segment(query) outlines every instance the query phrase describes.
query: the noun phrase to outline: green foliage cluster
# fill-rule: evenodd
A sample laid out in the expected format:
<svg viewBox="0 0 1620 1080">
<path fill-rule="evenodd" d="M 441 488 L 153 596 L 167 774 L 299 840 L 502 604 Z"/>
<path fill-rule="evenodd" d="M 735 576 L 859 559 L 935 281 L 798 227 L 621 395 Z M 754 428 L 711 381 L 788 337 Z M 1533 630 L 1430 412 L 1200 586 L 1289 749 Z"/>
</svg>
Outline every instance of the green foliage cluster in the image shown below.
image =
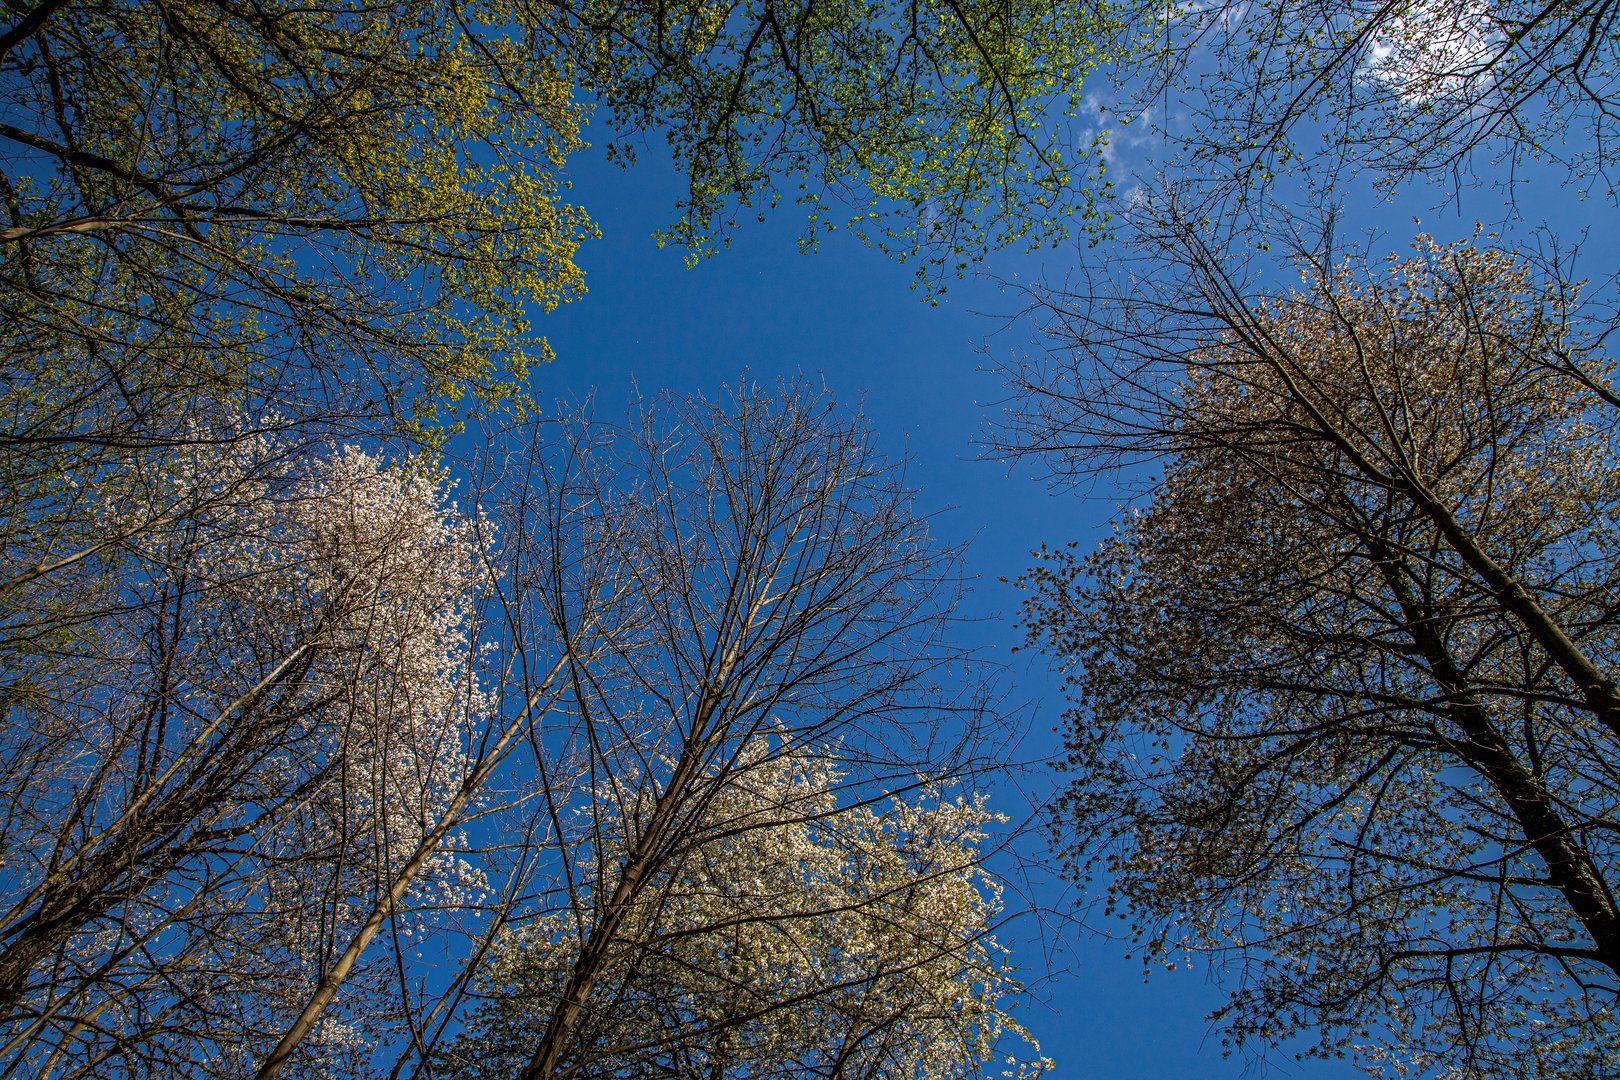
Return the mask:
<svg viewBox="0 0 1620 1080">
<path fill-rule="evenodd" d="M 1093 190 L 1073 178 L 1054 111 L 1077 105 L 1080 79 L 1097 61 L 1107 16 L 1082 6 L 943 3 L 529 5 L 523 2 L 331 4 L 47 0 L 21 13 L 0 39 L 1 324 L 13 398 L 57 432 L 72 424 L 37 377 L 46 366 L 78 395 L 108 382 L 224 393 L 241 399 L 294 398 L 387 416 L 423 435 L 482 402 L 522 402 L 528 369 L 549 353 L 531 320 L 584 289 L 573 255 L 594 230 L 583 210 L 567 202 L 566 157 L 581 146 L 582 101 L 602 103 L 623 132 L 665 131 L 691 189 L 666 237 L 696 253 L 711 250 L 743 212 L 777 203 L 794 183 L 810 217 L 807 238 L 834 222 L 833 200 L 850 205 L 849 223 L 889 251 L 960 271 L 996 244 L 1054 239 Z"/>
<path fill-rule="evenodd" d="M 580 142 L 573 82 L 565 64 L 527 51 L 503 29 L 517 16 L 509 5 L 334 5 L 115 2 L 43 4 L 7 32 L 0 75 L 0 187 L 8 217 L 0 234 L 0 316 L 11 394 L 69 397 L 18 403 L 55 434 L 74 427 L 72 409 L 115 380 L 143 407 L 143 392 L 216 393 L 247 400 L 344 398 L 346 406 L 414 424 L 469 391 L 489 400 L 512 396 L 542 345 L 529 334 L 528 316 L 578 294 L 583 282 L 572 255 L 591 227 L 583 212 L 565 203 L 560 168 Z"/>
<path fill-rule="evenodd" d="M 596 51 L 576 58 L 624 131 L 662 130 L 691 181 L 680 219 L 662 235 L 696 254 L 714 250 L 747 211 L 763 212 L 786 198 L 798 201 L 810 214 L 805 241 L 843 224 L 898 258 L 922 256 L 920 275 L 961 274 L 1001 245 L 1053 243 L 1079 221 L 1098 222 L 1099 162 L 1067 130 L 1081 102 L 1081 81 L 1109 52 L 1114 17 L 1105 5 L 989 0 L 792 0 L 686 0 L 681 3 L 584 4 L 570 12 L 590 29 Z"/>
</svg>

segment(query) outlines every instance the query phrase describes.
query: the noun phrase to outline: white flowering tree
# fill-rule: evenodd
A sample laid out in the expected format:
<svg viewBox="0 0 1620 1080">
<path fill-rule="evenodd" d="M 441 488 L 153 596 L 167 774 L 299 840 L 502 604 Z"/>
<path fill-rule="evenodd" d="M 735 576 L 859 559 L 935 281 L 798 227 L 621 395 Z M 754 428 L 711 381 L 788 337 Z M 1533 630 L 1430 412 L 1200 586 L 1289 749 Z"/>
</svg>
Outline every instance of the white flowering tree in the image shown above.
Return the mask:
<svg viewBox="0 0 1620 1080">
<path fill-rule="evenodd" d="M 524 640 L 564 643 L 567 691 L 530 742 L 548 837 L 525 897 L 505 912 L 496 974 L 462 984 L 486 996 L 509 979 L 526 982 L 519 1029 L 487 1003 L 462 1042 L 441 1026 L 414 1052 L 472 1069 L 480 1041 L 500 1033 L 504 1066 L 528 1076 L 569 1076 L 605 1068 L 715 1068 L 831 1065 L 829 1037 L 847 1040 L 847 1066 L 933 1069 L 982 1063 L 1008 1024 L 1001 1004 L 1013 986 L 988 931 L 998 905 L 976 870 L 987 813 L 979 800 L 890 802 L 887 792 L 965 790 L 1002 743 L 966 658 L 943 638 L 954 596 L 952 557 L 934 548 L 896 469 L 874 451 L 866 425 L 798 385 L 771 392 L 745 386 L 719 402 L 663 399 L 636 407 L 622 426 L 578 416 L 566 436 L 532 452 L 519 519 L 541 559 L 513 575 Z M 729 932 L 749 936 L 731 975 L 717 952 Z M 799 967 L 777 969 L 771 950 L 798 941 Z M 742 977 L 772 968 L 774 983 Z"/>
<path fill-rule="evenodd" d="M 845 777 L 818 755 L 765 734 L 750 741 L 706 803 L 695 837 L 661 868 L 644 900 L 627 917 L 597 979 L 596 1000 L 570 1038 L 566 1054 L 574 1070 L 588 1075 L 728 1077 L 815 1076 L 937 1078 L 980 1075 L 1006 1036 L 1025 1036 L 1004 1005 L 1019 988 L 990 930 L 1000 911 L 1000 891 L 980 867 L 985 828 L 993 819 L 982 798 L 949 798 L 927 786 L 914 798 L 850 804 L 838 791 Z M 525 1068 L 577 961 L 577 926 L 591 918 L 589 893 L 582 909 L 553 912 L 504 934 L 477 987 L 482 1002 L 440 1065 L 453 1076 L 510 1077 Z M 592 877 L 607 880 L 626 859 L 635 821 L 652 808 L 632 801 L 609 835 Z M 1032 1075 L 1041 1063 L 1009 1061 L 1013 1075 Z"/>
<path fill-rule="evenodd" d="M 82 494 L 78 557 L 10 576 L 9 611 L 41 628 L 30 647 L 9 648 L 4 723 L 4 861 L 0 891 L 0 1057 L 30 1075 L 242 1072 L 347 925 L 369 908 L 378 882 L 415 843 L 463 778 L 467 719 L 483 710 L 468 636 L 479 556 L 476 524 L 447 503 L 443 484 L 428 468 L 334 445 L 318 450 L 241 429 L 228 417 L 175 447 L 135 451 Z M 419 878 L 421 889 L 478 888 L 478 870 L 440 850 Z M 363 1051 L 365 1039 L 337 1039 L 327 1056 Z"/>
</svg>

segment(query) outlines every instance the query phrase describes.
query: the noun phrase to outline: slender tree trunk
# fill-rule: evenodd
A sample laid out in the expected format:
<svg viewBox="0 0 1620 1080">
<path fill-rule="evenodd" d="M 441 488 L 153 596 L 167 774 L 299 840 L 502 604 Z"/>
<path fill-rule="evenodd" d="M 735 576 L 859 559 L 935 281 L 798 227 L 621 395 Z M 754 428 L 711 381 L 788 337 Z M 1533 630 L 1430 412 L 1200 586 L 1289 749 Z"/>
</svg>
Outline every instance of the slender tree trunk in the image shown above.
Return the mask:
<svg viewBox="0 0 1620 1080">
<path fill-rule="evenodd" d="M 512 722 L 468 774 L 433 826 L 420 841 L 340 956 L 319 980 L 306 1005 L 266 1058 L 256 1074 L 256 1080 L 275 1080 L 304 1037 L 318 1022 L 359 959 L 449 832 L 460 824 L 463 812 L 536 712 L 538 705 L 568 661 L 560 658 Z"/>
<path fill-rule="evenodd" d="M 1516 756 L 1434 629 L 1433 611 L 1416 599 L 1405 586 L 1394 552 L 1380 538 L 1366 537 L 1367 543 L 1381 574 L 1402 608 L 1408 632 L 1449 701 L 1448 713 L 1465 736 L 1461 756 L 1494 787 L 1516 820 L 1525 840 L 1546 865 L 1548 879 L 1563 896 L 1571 911 L 1590 937 L 1599 961 L 1620 977 L 1620 913 L 1599 868 L 1575 836 L 1540 781 Z"/>
<path fill-rule="evenodd" d="M 649 877 L 657 868 L 658 857 L 679 803 L 684 799 L 697 776 L 710 722 L 720 703 L 726 674 L 735 663 L 735 652 L 723 666 L 721 675 L 705 690 L 694 716 L 692 738 L 687 742 L 668 783 L 620 873 L 611 898 L 591 929 L 568 983 L 526 1068 L 520 1073 L 521 1080 L 547 1080 L 555 1074 L 563 1046 L 582 1015 L 624 921 L 638 901 Z"/>
</svg>

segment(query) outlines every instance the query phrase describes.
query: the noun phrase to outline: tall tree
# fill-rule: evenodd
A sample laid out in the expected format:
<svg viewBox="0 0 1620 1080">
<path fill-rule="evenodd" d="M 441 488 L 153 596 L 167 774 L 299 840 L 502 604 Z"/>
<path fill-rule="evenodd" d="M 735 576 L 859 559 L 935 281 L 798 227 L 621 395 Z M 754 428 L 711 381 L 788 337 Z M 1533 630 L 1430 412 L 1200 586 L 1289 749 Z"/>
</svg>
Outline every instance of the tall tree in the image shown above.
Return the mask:
<svg viewBox="0 0 1620 1080">
<path fill-rule="evenodd" d="M 1135 279 L 1128 301 L 1056 299 L 1057 359 L 1025 367 L 1022 441 L 1071 477 L 1134 456 L 1155 462 L 1144 500 L 1093 553 L 1047 549 L 1026 579 L 1029 639 L 1071 667 L 1066 759 L 1074 777 L 1058 813 L 1076 873 L 1108 872 L 1110 896 L 1147 955 L 1171 962 L 1186 950 L 1213 953 L 1235 964 L 1235 990 L 1221 1016 L 1234 1043 L 1253 1046 L 1314 1029 L 1314 1054 L 1356 1053 L 1372 1068 L 1411 1068 L 1458 1076 L 1605 1076 L 1620 1053 L 1620 946 L 1616 678 L 1617 417 L 1608 361 L 1585 332 L 1573 288 L 1500 250 L 1419 240 L 1416 257 L 1386 263 L 1307 261 L 1300 289 L 1256 297 L 1195 223 L 1178 222 L 1163 236 L 1164 279 Z"/>
<path fill-rule="evenodd" d="M 297 994 L 303 974 L 323 966 L 330 943 L 451 795 L 463 770 L 468 721 L 484 708 L 469 637 L 481 547 L 473 524 L 446 504 L 440 481 L 421 464 L 388 465 L 351 447 L 291 456 L 269 436 L 245 431 L 232 440 L 223 421 L 198 446 L 131 455 L 120 486 L 84 492 L 85 511 L 108 536 L 86 558 L 16 589 L 17 613 L 43 612 L 31 648 L 13 650 L 6 666 L 0 898 L 0 1061 L 28 1075 L 240 1075 Z M 478 889 L 480 870 L 441 850 L 419 884 L 447 895 Z M 379 1019 L 391 1014 L 388 996 L 368 998 Z"/>
<path fill-rule="evenodd" d="M 964 784 L 996 757 L 991 714 L 978 688 L 952 689 L 968 660 L 946 638 L 954 592 L 951 555 L 934 548 L 896 469 L 875 453 L 866 425 L 797 385 L 773 393 L 746 386 L 722 402 L 662 400 L 637 409 L 623 427 L 585 421 L 552 455 L 546 483 L 561 550 L 581 552 L 538 582 L 558 641 L 579 636 L 581 601 L 606 590 L 633 598 L 592 662 L 570 660 L 568 708 L 538 734 L 544 803 L 557 841 L 544 878 L 485 992 L 521 975 L 523 941 L 547 943 L 527 1002 L 513 1007 L 522 1024 L 501 1036 L 503 1059 L 530 1077 L 590 1074 L 610 1061 L 728 1068 L 712 1040 L 792 1026 L 817 1009 L 835 1009 L 850 980 L 895 992 L 882 1010 L 847 1014 L 848 1060 L 903 1059 L 944 1008 L 966 1023 L 955 1059 L 973 1059 L 981 1036 L 1005 1023 L 997 1003 L 1008 985 L 991 943 L 980 940 L 992 908 L 975 887 L 977 852 L 967 838 L 985 822 L 975 802 L 928 819 L 942 829 L 955 814 L 960 831 L 953 841 L 916 825 L 911 846 L 859 855 L 863 842 L 897 843 L 905 810 L 863 826 L 871 805 L 929 785 Z M 810 893 L 823 886 L 860 926 L 893 930 L 890 945 L 842 955 L 851 966 L 834 979 L 840 956 L 806 957 L 816 973 L 785 987 L 756 984 L 757 998 L 730 1024 L 713 1014 L 730 1006 L 702 957 L 732 930 L 788 940 L 802 927 L 806 948 L 827 941 Z M 820 882 L 760 866 L 758 888 L 726 877 L 756 843 L 760 853 L 814 832 L 860 863 Z M 675 978 L 691 963 L 687 998 L 656 1003 L 648 980 Z M 656 1008 L 667 1025 L 640 1046 L 624 1044 L 645 1011 Z M 822 1045 L 777 1046 L 758 1061 L 821 1060 Z M 928 897 L 951 900 L 956 909 L 896 915 Z M 719 875 L 692 895 L 707 859 Z"/>
</svg>

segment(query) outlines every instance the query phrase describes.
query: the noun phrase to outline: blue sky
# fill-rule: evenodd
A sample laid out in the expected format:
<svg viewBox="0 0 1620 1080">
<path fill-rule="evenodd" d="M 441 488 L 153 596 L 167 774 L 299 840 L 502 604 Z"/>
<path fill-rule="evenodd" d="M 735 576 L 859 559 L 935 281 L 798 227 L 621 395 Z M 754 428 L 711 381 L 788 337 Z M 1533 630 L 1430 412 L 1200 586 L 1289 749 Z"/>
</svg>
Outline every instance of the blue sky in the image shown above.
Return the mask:
<svg viewBox="0 0 1620 1080">
<path fill-rule="evenodd" d="M 995 333 L 1021 304 L 987 277 L 953 284 L 938 306 L 929 306 L 912 287 L 912 272 L 844 235 L 832 235 L 814 255 L 799 254 L 792 207 L 735 235 L 731 247 L 688 271 L 678 250 L 657 250 L 649 234 L 669 221 L 680 189 L 677 176 L 650 151 L 633 171 L 620 171 L 586 151 L 575 165 L 575 192 L 605 234 L 580 252 L 590 293 L 541 321 L 559 359 L 538 374 L 538 399 L 595 392 L 599 409 L 609 413 L 634 390 L 714 391 L 746 372 L 763 381 L 800 373 L 822 378 L 841 402 L 862 404 L 889 455 L 910 457 L 909 477 L 921 490 L 921 508 L 938 513 L 936 531 L 944 543 L 970 542 L 967 567 L 976 580 L 968 606 L 973 640 L 1006 666 L 1013 700 L 1028 703 L 1030 733 L 1021 755 L 1038 758 L 1055 749 L 1061 698 L 1041 656 L 1009 652 L 1016 639 L 1017 591 L 998 580 L 1023 571 L 1029 550 L 1042 541 L 1092 540 L 1118 507 L 1106 490 L 1089 499 L 1050 492 L 1029 469 L 1014 470 L 982 456 L 979 443 L 1005 392 L 987 365 L 1029 340 L 1019 326 Z M 1064 1076 L 1178 1079 L 1243 1076 L 1248 1062 L 1221 1056 L 1220 1040 L 1203 1018 L 1222 1001 L 1206 968 L 1156 973 L 1145 983 L 1140 963 L 1126 958 L 1127 945 L 1070 930 L 1062 950 L 1050 957 L 1026 926 L 1017 957 L 1026 981 L 1039 982 L 1043 998 L 1020 1013 Z M 987 269 L 1003 278 L 1061 275 L 1076 262 L 1073 250 L 1005 254 Z M 1283 1052 L 1268 1061 L 1264 1075 L 1327 1079 L 1362 1075 L 1343 1063 L 1295 1063 Z M 1065 909 L 1073 897 L 1049 882 L 1035 899 Z M 1014 792 L 1003 806 L 1016 813 Z"/>
</svg>

